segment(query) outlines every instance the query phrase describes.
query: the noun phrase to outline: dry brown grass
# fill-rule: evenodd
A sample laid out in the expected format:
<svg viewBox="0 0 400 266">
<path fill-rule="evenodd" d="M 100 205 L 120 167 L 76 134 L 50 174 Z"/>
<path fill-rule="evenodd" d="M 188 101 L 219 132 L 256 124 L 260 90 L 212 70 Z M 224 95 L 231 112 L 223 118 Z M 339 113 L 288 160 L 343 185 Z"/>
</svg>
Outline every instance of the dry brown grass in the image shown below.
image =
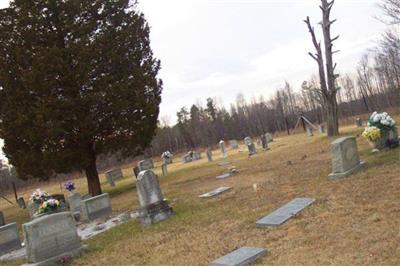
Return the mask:
<svg viewBox="0 0 400 266">
<path fill-rule="evenodd" d="M 169 169 L 170 176 L 161 179 L 162 192 L 170 201 L 176 213 L 171 219 L 155 225 L 142 227 L 134 220 L 87 241 L 91 249 L 86 255 L 74 261 L 72 265 L 209 265 L 209 262 L 241 246 L 254 246 L 267 248 L 270 252 L 259 261 L 258 265 L 400 265 L 400 202 L 399 149 L 372 155 L 366 141 L 361 138 L 357 139 L 361 158 L 367 162 L 366 169 L 348 178 L 333 182 L 327 179 L 330 169 L 330 139 L 317 134 L 312 138 L 301 134 L 275 139 L 266 153 L 261 151 L 251 159 L 247 159 L 247 152 L 229 152 L 229 160 L 242 172 L 224 180 L 218 180 L 214 177 L 227 169 L 217 166 L 219 152 L 215 151 L 216 162 L 209 163 L 204 159 L 186 165 L 177 160 Z M 254 226 L 257 220 L 295 197 L 315 197 L 317 202 L 280 227 L 264 229 Z M 113 189 L 105 186 L 105 190 L 111 193 L 114 212 L 136 209 L 138 204 L 133 178 L 128 176 Z M 212 199 L 200 199 L 198 195 L 224 185 L 233 186 L 232 190 Z M 9 220 L 26 221 L 28 215 L 7 206 L 4 213 Z M 349 127 L 341 129 L 345 133 L 358 134 L 363 130 Z M 253 184 L 257 184 L 258 190 L 253 191 Z M 57 189 L 54 185 L 46 190 Z M 290 160 L 292 165 L 286 163 Z"/>
</svg>

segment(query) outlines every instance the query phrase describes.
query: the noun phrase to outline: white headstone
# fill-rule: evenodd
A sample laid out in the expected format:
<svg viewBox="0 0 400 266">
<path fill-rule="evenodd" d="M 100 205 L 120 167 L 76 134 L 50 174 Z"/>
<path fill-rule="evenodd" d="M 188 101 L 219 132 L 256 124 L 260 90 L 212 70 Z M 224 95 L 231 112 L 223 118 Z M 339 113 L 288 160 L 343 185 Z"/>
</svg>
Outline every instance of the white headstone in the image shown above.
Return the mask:
<svg viewBox="0 0 400 266">
<path fill-rule="evenodd" d="M 219 143 L 220 149 L 222 154 L 222 158 L 227 158 L 227 153 L 225 145 L 225 143 L 222 139 Z"/>
<path fill-rule="evenodd" d="M 152 160 L 153 159 L 144 159 L 146 160 L 142 160 L 138 162 L 138 167 L 140 172 L 141 171 L 148 170 L 154 168 L 154 164 Z"/>
<path fill-rule="evenodd" d="M 76 192 L 73 192 L 67 196 L 69 207 L 71 212 L 75 213 L 76 212 L 80 212 L 80 209 L 82 197 L 81 197 L 80 193 Z"/>
<path fill-rule="evenodd" d="M 267 132 L 265 135 L 268 143 L 273 141 L 273 137 L 271 133 Z"/>
<path fill-rule="evenodd" d="M 108 182 L 111 186 L 115 186 L 114 180 L 118 180 L 123 178 L 123 174 L 121 169 L 114 169 L 107 171 L 105 174 Z"/>
<path fill-rule="evenodd" d="M 162 169 L 162 173 L 165 178 L 168 174 L 167 163 L 163 163 L 161 167 Z"/>
<path fill-rule="evenodd" d="M 231 140 L 229 141 L 229 145 L 230 145 L 232 149 L 238 149 L 239 147 L 238 141 L 236 140 Z"/>
<path fill-rule="evenodd" d="M 206 149 L 206 155 L 208 159 L 209 162 L 213 161 L 212 156 L 212 150 L 210 147 Z"/>
<path fill-rule="evenodd" d="M 254 144 L 251 138 L 250 137 L 246 137 L 244 140 L 245 143 L 248 148 L 249 152 L 249 155 L 252 155 L 256 153 L 256 149 Z"/>
<path fill-rule="evenodd" d="M 332 159 L 332 172 L 329 176 L 330 179 L 336 179 L 347 176 L 355 172 L 361 168 L 364 163 L 360 161 L 356 142 L 355 137 L 351 136 L 346 137 L 342 137 L 337 139 L 331 143 Z"/>
<path fill-rule="evenodd" d="M 309 136 L 313 136 L 313 129 L 310 127 L 308 127 L 306 128 L 307 132 L 308 137 Z"/>
</svg>

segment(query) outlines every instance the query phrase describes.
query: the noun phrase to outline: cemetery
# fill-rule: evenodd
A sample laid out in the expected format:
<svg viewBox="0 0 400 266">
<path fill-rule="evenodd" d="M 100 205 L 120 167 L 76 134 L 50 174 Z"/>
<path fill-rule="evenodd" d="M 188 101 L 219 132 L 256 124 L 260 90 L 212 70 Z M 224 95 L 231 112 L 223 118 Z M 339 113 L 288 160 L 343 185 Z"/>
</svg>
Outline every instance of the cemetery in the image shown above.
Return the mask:
<svg viewBox="0 0 400 266">
<path fill-rule="evenodd" d="M 307 264 L 324 264 L 330 262 L 333 255 L 337 260 L 351 260 L 356 264 L 372 263 L 383 264 L 395 264 L 398 258 L 376 252 L 382 248 L 395 250 L 396 246 L 382 239 L 396 239 L 397 233 L 389 228 L 397 228 L 400 224 L 397 218 L 395 203 L 399 189 L 397 185 L 399 149 L 394 149 L 373 153 L 369 138 L 360 136 L 365 130 L 354 125 L 343 127 L 343 136 L 332 141 L 323 134 L 317 134 L 311 139 L 306 132 L 289 136 L 275 135 L 268 153 L 255 153 L 249 158 L 248 144 L 255 143 L 238 142 L 238 149 L 224 153 L 220 143 L 212 148 L 213 160 L 209 161 L 206 157 L 198 159 L 194 165 L 179 161 L 168 163 L 168 176 L 163 176 L 162 167 L 167 165 L 163 159 L 154 158 L 154 163 L 142 162 L 137 164 L 147 169 L 134 178 L 133 167 L 126 166 L 119 171 L 125 176 L 113 185 L 109 183 L 109 171 L 101 175 L 105 194 L 94 197 L 81 197 L 86 194 L 84 180 L 74 180 L 73 184 L 66 182 L 63 191 L 72 212 L 61 212 L 30 219 L 29 210 L 1 203 L 5 226 L 0 227 L 0 246 L 2 250 L 2 265 L 16 265 L 52 261 L 67 257 L 75 266 L 113 262 L 118 265 L 169 265 L 165 259 L 176 265 L 185 265 L 189 260 L 191 265 L 240 265 L 239 262 L 268 264 L 291 265 L 295 262 Z M 51 183 L 43 183 L 40 191 L 31 190 L 21 194 L 27 200 L 33 191 L 36 198 L 61 192 L 59 186 Z M 237 174 L 231 174 L 229 170 L 232 165 L 241 171 Z M 47 242 L 42 244 L 35 239 L 38 234 Z M 229 165 L 218 166 L 229 158 Z M 152 255 L 157 241 L 157 254 Z M 371 246 L 371 241 L 378 241 L 378 245 Z M 321 154 L 320 149 L 331 150 Z M 340 234 L 340 244 L 335 241 Z M 356 258 L 350 254 L 360 254 Z M 354 231 L 355 224 L 359 229 Z"/>
<path fill-rule="evenodd" d="M 303 1 L 58 1 L 0 0 L 0 266 L 114 265 L 163 266 L 328 265 L 400 265 L 400 139 L 399 135 L 400 6 L 399 0 L 343 1 L 319 0 L 314 3 Z"/>
</svg>

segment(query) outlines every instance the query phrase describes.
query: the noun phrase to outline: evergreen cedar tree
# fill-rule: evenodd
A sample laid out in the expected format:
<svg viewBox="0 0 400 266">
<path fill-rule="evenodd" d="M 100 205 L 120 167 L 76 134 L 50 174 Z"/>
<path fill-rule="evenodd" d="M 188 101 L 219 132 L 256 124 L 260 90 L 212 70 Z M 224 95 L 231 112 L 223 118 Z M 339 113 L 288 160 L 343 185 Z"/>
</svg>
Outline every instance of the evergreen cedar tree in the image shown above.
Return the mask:
<svg viewBox="0 0 400 266">
<path fill-rule="evenodd" d="M 11 3 L 9 8 L 0 10 L 0 136 L 5 142 L 4 151 L 11 164 L 16 167 L 19 177 L 24 179 L 33 178 L 47 179 L 58 173 L 66 173 L 77 170 L 86 172 L 89 193 L 94 196 L 102 193 L 96 166 L 96 159 L 99 154 L 119 153 L 123 156 L 136 155 L 149 145 L 157 127 L 157 120 L 161 98 L 162 82 L 157 76 L 161 63 L 153 57 L 149 37 L 149 27 L 143 15 L 137 11 L 136 5 L 130 5 L 129 1 L 77 0 L 16 0 Z"/>
</svg>

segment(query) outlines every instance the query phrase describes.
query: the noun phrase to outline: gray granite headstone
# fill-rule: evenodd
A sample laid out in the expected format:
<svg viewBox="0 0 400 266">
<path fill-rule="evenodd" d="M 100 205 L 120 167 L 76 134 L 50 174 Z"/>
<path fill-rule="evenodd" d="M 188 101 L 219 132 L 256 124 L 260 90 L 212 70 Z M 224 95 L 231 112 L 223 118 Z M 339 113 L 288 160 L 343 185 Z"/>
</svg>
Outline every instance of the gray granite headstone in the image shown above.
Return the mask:
<svg viewBox="0 0 400 266">
<path fill-rule="evenodd" d="M 11 223 L 6 225 L 0 226 L 0 256 L 14 250 L 21 248 L 21 243 L 18 235 L 17 224 L 15 223 Z"/>
<path fill-rule="evenodd" d="M 192 155 L 192 160 L 200 160 L 201 158 L 201 153 L 194 151 Z"/>
<path fill-rule="evenodd" d="M 107 171 L 105 174 L 108 182 L 111 186 L 115 186 L 114 180 L 115 181 L 123 178 L 123 174 L 121 169 L 114 169 Z"/>
<path fill-rule="evenodd" d="M 315 199 L 309 198 L 296 198 L 263 218 L 257 221 L 256 224 L 259 227 L 277 226 L 282 224 L 295 215 L 311 204 L 315 201 Z"/>
<path fill-rule="evenodd" d="M 198 197 L 204 198 L 211 197 L 212 197 L 227 191 L 231 189 L 231 187 L 220 187 L 216 189 L 209 192 L 203 194 Z"/>
<path fill-rule="evenodd" d="M 222 156 L 222 158 L 227 158 L 227 153 L 225 145 L 225 142 L 222 140 L 220 140 L 219 144 Z"/>
<path fill-rule="evenodd" d="M 0 226 L 1 226 L 5 225 L 5 221 L 4 216 L 2 211 L 0 211 Z"/>
<path fill-rule="evenodd" d="M 97 196 L 82 200 L 81 202 L 80 213 L 80 217 L 81 221 L 85 222 L 93 220 L 98 218 L 110 216 L 112 212 L 111 203 L 108 193 L 104 193 L 102 194 Z"/>
<path fill-rule="evenodd" d="M 211 266 L 242 266 L 249 265 L 266 254 L 266 250 L 262 248 L 252 247 L 242 247 L 222 257 L 211 262 Z"/>
<path fill-rule="evenodd" d="M 173 211 L 164 198 L 162 194 L 158 178 L 153 171 L 150 170 L 140 171 L 136 184 L 140 206 L 138 220 L 143 224 L 151 224 L 157 222 L 168 219 L 172 215 Z"/>
<path fill-rule="evenodd" d="M 189 153 L 185 154 L 182 158 L 182 160 L 184 163 L 188 163 L 192 161 L 193 159 L 191 154 Z"/>
<path fill-rule="evenodd" d="M 57 264 L 60 258 L 64 256 L 76 256 L 82 252 L 82 247 L 80 239 L 78 235 L 74 218 L 72 216 L 71 212 L 62 212 L 59 213 L 43 216 L 27 223 L 23 224 L 26 252 L 27 259 L 29 263 L 38 263 L 36 265 L 53 265 Z"/>
<path fill-rule="evenodd" d="M 364 164 L 364 162 L 360 161 L 355 137 L 351 136 L 346 137 L 342 137 L 337 139 L 331 143 L 332 161 L 332 173 L 327 177 L 330 179 L 337 179 L 345 177 L 359 170 Z"/>
<path fill-rule="evenodd" d="M 81 197 L 80 193 L 76 192 L 72 192 L 74 193 L 70 193 L 67 197 L 69 206 L 71 212 L 75 213 L 76 212 L 80 212 L 80 209 L 82 197 Z"/>
<path fill-rule="evenodd" d="M 230 145 L 232 149 L 238 149 L 239 147 L 238 141 L 236 140 L 231 140 L 229 141 L 229 145 Z"/>
<path fill-rule="evenodd" d="M 154 168 L 154 164 L 152 160 L 153 159 L 144 159 L 146 160 L 142 160 L 138 162 L 139 171 L 149 170 L 150 169 Z"/>
<path fill-rule="evenodd" d="M 213 161 L 212 156 L 212 150 L 210 147 L 206 149 L 206 155 L 209 162 Z"/>
<path fill-rule="evenodd" d="M 168 174 L 167 164 L 165 163 L 163 163 L 161 167 L 162 169 L 162 174 L 165 178 Z"/>
<path fill-rule="evenodd" d="M 263 150 L 267 150 L 269 149 L 268 146 L 268 139 L 266 135 L 268 134 L 262 134 L 260 137 L 261 142 Z"/>
<path fill-rule="evenodd" d="M 249 155 L 252 155 L 256 153 L 256 149 L 254 144 L 251 138 L 250 137 L 246 137 L 245 139 L 244 137 L 244 141 L 246 145 L 247 146 L 249 151 Z"/>
<path fill-rule="evenodd" d="M 271 133 L 267 132 L 265 135 L 266 138 L 268 143 L 273 141 L 273 137 Z"/>
</svg>

